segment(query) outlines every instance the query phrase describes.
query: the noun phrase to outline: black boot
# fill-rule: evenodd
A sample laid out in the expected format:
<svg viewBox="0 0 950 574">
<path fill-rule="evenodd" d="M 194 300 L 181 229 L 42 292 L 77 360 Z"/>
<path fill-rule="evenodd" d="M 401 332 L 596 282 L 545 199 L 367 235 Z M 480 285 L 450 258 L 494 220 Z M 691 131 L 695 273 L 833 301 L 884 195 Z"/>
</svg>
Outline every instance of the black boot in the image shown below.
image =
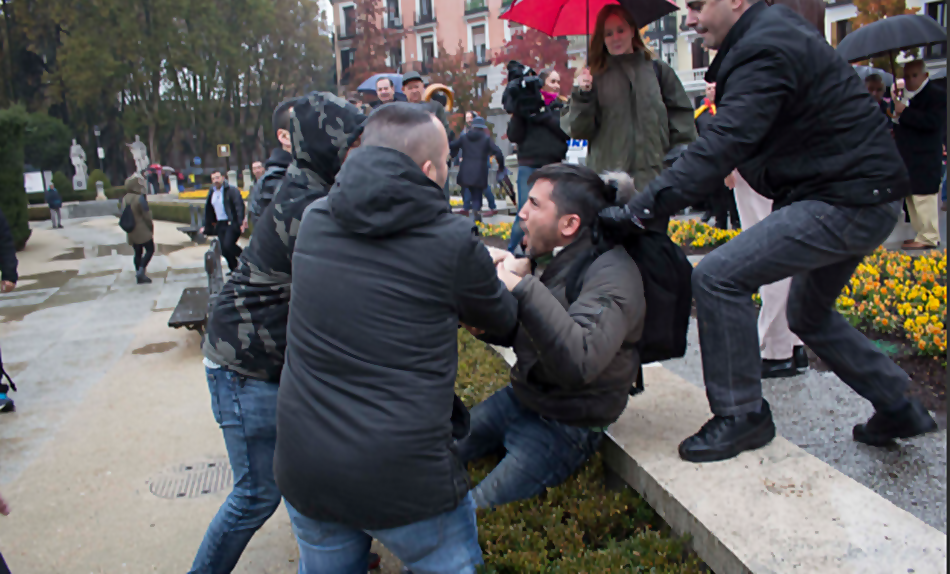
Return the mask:
<svg viewBox="0 0 950 574">
<path fill-rule="evenodd" d="M 767 445 L 775 436 L 776 432 L 768 402 L 763 399 L 760 412 L 736 416 L 714 416 L 694 435 L 683 441 L 679 447 L 679 454 L 683 460 L 696 463 L 726 460 L 734 457 L 745 451 L 757 449 Z"/>
<path fill-rule="evenodd" d="M 794 358 L 782 360 L 778 360 L 762 359 L 762 372 L 761 379 L 780 378 L 794 376 L 798 374 L 797 366 Z"/>
<path fill-rule="evenodd" d="M 0 413 L 4 413 L 15 412 L 15 404 L 13 399 L 9 398 L 7 394 L 10 388 L 8 385 L 0 383 Z"/>
<path fill-rule="evenodd" d="M 906 439 L 918 436 L 937 430 L 937 423 L 923 406 L 916 399 L 910 398 L 905 406 L 895 411 L 886 412 L 877 410 L 867 423 L 856 425 L 853 430 L 853 440 L 873 446 L 885 446 L 891 444 L 895 438 Z"/>
<path fill-rule="evenodd" d="M 796 369 L 807 369 L 809 366 L 809 360 L 806 352 L 804 346 L 799 345 L 793 347 L 793 358 L 795 365 Z"/>
</svg>

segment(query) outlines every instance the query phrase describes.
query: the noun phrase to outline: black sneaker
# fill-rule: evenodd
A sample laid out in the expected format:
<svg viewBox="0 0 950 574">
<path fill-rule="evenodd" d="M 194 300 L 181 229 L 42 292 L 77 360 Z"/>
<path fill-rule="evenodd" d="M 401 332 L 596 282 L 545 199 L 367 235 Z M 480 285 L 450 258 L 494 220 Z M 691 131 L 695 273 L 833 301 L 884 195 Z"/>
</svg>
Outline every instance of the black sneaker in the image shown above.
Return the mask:
<svg viewBox="0 0 950 574">
<path fill-rule="evenodd" d="M 804 346 L 799 345 L 793 347 L 793 360 L 797 369 L 807 369 L 809 366 L 809 360 Z"/>
<path fill-rule="evenodd" d="M 768 402 L 763 399 L 760 412 L 736 416 L 716 416 L 711 419 L 694 435 L 683 441 L 679 447 L 679 454 L 683 460 L 696 463 L 720 461 L 730 459 L 745 451 L 757 449 L 767 445 L 775 436 L 776 432 Z"/>
<path fill-rule="evenodd" d="M 874 446 L 886 446 L 892 444 L 895 439 L 908 439 L 938 430 L 937 423 L 929 413 L 916 399 L 910 398 L 905 406 L 897 411 L 889 412 L 876 411 L 867 423 L 856 425 L 853 430 L 853 437 L 855 441 Z"/>
<path fill-rule="evenodd" d="M 793 357 L 785 360 L 778 360 L 762 359 L 762 370 L 761 379 L 780 378 L 794 376 L 799 374 Z"/>
<path fill-rule="evenodd" d="M 13 400 L 4 394 L 0 400 L 0 413 L 8 413 L 15 412 L 15 404 Z"/>
<path fill-rule="evenodd" d="M 143 273 L 138 275 L 137 274 L 136 280 L 138 284 L 148 284 L 152 283 L 152 280 Z"/>
</svg>

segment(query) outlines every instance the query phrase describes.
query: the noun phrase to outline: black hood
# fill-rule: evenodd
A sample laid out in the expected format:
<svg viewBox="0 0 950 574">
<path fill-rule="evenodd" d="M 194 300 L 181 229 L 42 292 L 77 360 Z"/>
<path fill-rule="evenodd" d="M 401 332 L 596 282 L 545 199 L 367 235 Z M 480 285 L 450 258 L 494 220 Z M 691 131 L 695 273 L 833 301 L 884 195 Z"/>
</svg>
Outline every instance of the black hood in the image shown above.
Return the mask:
<svg viewBox="0 0 950 574">
<path fill-rule="evenodd" d="M 269 157 L 265 163 L 265 168 L 278 167 L 284 169 L 294 160 L 292 154 L 279 147 L 273 149 Z"/>
<path fill-rule="evenodd" d="M 464 135 L 467 139 L 473 142 L 479 142 L 489 138 L 489 135 L 482 129 L 471 128 Z"/>
<path fill-rule="evenodd" d="M 293 166 L 287 169 L 293 177 L 310 171 L 323 181 L 328 183 L 333 181 L 346 155 L 350 136 L 359 129 L 366 118 L 354 105 L 336 95 L 326 92 L 313 92 L 296 100 L 290 115 L 290 133 L 293 151 Z"/>
<path fill-rule="evenodd" d="M 393 149 L 371 146 L 363 146 L 351 152 L 339 173 L 328 197 L 328 202 L 332 216 L 340 226 L 353 233 L 375 237 L 387 236 L 431 222 L 442 213 L 448 213 L 448 208 L 442 188 L 426 176 L 410 157 Z"/>
</svg>

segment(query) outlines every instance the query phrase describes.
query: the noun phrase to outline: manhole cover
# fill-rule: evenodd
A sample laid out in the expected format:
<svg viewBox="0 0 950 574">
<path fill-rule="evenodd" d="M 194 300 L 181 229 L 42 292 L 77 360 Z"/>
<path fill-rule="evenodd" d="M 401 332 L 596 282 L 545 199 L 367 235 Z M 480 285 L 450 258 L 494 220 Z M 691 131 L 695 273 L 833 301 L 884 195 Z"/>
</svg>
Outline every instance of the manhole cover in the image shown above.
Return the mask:
<svg viewBox="0 0 950 574">
<path fill-rule="evenodd" d="M 232 487 L 233 478 L 228 458 L 218 458 L 192 463 L 186 463 L 173 467 L 154 477 L 148 481 L 150 492 L 159 497 L 171 499 L 184 498 L 194 498 Z"/>
</svg>

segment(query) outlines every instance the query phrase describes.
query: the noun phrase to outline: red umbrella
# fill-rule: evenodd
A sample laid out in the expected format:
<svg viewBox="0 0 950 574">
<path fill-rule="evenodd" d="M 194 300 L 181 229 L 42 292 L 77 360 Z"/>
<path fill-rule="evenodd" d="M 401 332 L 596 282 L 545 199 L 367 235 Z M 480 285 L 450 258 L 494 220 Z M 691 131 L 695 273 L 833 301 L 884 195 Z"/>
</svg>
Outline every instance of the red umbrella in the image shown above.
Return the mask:
<svg viewBox="0 0 950 574">
<path fill-rule="evenodd" d="M 500 17 L 540 31 L 551 36 L 578 35 L 590 34 L 590 20 L 594 20 L 606 5 L 619 4 L 632 15 L 638 27 L 641 28 L 677 10 L 677 5 L 669 0 L 518 0 Z"/>
</svg>

